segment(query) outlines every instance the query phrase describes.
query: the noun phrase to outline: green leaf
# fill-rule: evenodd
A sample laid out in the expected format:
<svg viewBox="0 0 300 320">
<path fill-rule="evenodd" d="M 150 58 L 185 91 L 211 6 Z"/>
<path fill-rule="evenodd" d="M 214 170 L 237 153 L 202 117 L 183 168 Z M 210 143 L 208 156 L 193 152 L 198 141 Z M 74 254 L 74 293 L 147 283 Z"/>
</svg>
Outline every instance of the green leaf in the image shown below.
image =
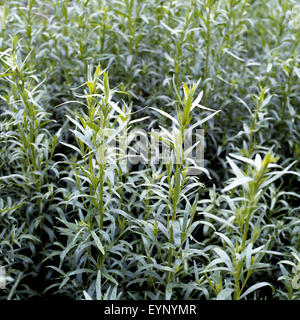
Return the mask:
<svg viewBox="0 0 300 320">
<path fill-rule="evenodd" d="M 257 283 L 253 285 L 244 292 L 239 298 L 240 300 L 244 298 L 249 294 L 254 291 L 263 287 L 268 286 L 272 287 L 271 284 L 270 284 L 266 282 L 259 282 L 261 283 Z"/>
<path fill-rule="evenodd" d="M 95 231 L 91 231 L 91 234 L 93 238 L 96 245 L 96 246 L 103 255 L 105 254 L 105 251 L 103 246 L 99 238 L 96 234 Z"/>
</svg>

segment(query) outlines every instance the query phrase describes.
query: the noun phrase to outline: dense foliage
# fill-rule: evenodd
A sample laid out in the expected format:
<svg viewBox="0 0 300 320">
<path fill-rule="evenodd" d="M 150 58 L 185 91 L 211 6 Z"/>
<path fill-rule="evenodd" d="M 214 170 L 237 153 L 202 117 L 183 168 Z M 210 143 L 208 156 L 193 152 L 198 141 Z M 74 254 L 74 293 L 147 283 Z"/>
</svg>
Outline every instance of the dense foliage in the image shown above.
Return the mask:
<svg viewBox="0 0 300 320">
<path fill-rule="evenodd" d="M 300 31 L 295 1 L 283 0 L 123 0 L 9 0 L 1 5 L 0 60 L 0 263 L 6 269 L 7 285 L 0 293 L 2 299 L 56 298 L 84 299 L 300 299 L 299 283 L 300 255 L 299 181 L 300 97 Z M 151 129 L 165 130 L 172 151 L 175 155 L 183 144 L 184 133 L 190 129 L 201 128 L 205 133 L 205 167 L 201 175 L 187 175 L 189 165 L 184 156 L 181 165 L 171 161 L 135 165 L 111 158 L 105 163 L 100 160 L 107 153 L 105 148 L 113 132 L 126 142 L 126 136 L 132 129 L 144 129 L 151 137 Z"/>
</svg>

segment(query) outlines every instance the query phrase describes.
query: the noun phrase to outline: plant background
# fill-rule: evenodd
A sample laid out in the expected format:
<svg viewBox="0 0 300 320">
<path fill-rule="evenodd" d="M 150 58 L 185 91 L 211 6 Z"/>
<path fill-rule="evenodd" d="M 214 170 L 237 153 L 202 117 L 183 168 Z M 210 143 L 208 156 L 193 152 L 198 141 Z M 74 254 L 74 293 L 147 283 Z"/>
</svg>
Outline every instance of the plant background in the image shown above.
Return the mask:
<svg viewBox="0 0 300 320">
<path fill-rule="evenodd" d="M 2 16 L 5 26 L 0 32 L 0 264 L 5 267 L 10 280 L 0 293 L 1 299 L 57 298 L 64 299 L 300 299 L 299 290 L 293 286 L 293 270 L 300 263 L 299 176 L 299 141 L 300 33 L 293 22 L 293 9 L 298 1 L 276 0 L 189 0 L 185 1 L 137 0 L 112 1 L 80 0 L 19 0 L 2 2 Z M 154 166 L 122 165 L 116 162 L 104 165 L 98 160 L 109 137 L 101 135 L 102 130 L 117 130 L 124 135 L 131 128 L 142 128 L 148 132 L 163 127 L 169 133 L 169 143 L 174 153 L 180 145 L 180 136 L 194 125 L 205 130 L 205 168 L 209 171 L 193 178 L 186 175 L 187 162 L 179 166 L 172 163 Z"/>
</svg>

